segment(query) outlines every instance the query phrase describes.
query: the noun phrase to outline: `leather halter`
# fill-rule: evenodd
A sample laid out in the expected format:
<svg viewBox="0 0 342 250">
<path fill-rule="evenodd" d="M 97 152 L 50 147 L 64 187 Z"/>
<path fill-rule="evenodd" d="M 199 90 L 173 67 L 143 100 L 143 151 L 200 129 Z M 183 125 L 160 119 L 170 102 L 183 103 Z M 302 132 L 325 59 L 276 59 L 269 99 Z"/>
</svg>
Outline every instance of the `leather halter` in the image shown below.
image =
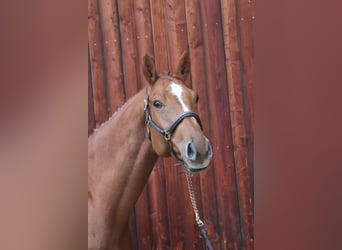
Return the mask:
<svg viewBox="0 0 342 250">
<path fill-rule="evenodd" d="M 146 87 L 146 99 L 144 100 L 145 120 L 147 127 L 148 134 L 149 140 L 151 140 L 150 129 L 150 127 L 154 128 L 158 133 L 162 135 L 167 142 L 168 142 L 172 156 L 176 158 L 178 160 L 183 162 L 183 160 L 179 158 L 174 150 L 171 140 L 172 134 L 176 129 L 177 127 L 185 118 L 190 117 L 194 117 L 200 126 L 203 131 L 203 127 L 200 118 L 197 113 L 189 111 L 185 112 L 176 118 L 176 120 L 172 123 L 168 129 L 163 129 L 155 123 L 152 119 L 149 104 L 149 97 L 148 90 Z"/>
</svg>

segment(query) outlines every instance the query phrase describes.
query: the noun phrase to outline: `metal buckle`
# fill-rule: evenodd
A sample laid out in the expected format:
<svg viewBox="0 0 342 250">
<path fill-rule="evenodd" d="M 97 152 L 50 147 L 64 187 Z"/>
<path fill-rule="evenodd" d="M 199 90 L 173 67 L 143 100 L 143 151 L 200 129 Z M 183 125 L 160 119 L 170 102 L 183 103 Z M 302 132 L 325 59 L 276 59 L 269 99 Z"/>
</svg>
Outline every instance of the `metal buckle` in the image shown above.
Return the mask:
<svg viewBox="0 0 342 250">
<path fill-rule="evenodd" d="M 146 119 L 146 123 L 149 127 L 151 122 L 151 117 L 149 116 L 147 116 Z"/>
<path fill-rule="evenodd" d="M 171 137 L 171 134 L 165 130 L 163 130 L 163 136 L 166 141 L 170 141 Z"/>
<path fill-rule="evenodd" d="M 144 99 L 144 111 L 146 111 L 147 107 L 147 101 L 148 100 Z"/>
<path fill-rule="evenodd" d="M 150 127 L 148 123 L 146 127 L 147 133 L 150 139 Z"/>
</svg>

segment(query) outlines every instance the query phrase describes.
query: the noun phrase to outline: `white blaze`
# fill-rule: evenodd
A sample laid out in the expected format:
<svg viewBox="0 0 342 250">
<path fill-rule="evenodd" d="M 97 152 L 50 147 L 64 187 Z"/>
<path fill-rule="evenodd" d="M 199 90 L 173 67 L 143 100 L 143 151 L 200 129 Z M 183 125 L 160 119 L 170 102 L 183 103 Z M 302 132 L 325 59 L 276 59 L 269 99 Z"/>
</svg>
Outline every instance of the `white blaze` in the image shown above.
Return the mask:
<svg viewBox="0 0 342 250">
<path fill-rule="evenodd" d="M 185 112 L 189 111 L 188 107 L 185 104 L 183 100 L 183 96 L 182 95 L 183 91 L 183 87 L 180 85 L 173 82 L 170 85 L 171 89 L 171 93 L 176 96 L 181 105 L 183 109 L 183 112 Z"/>
</svg>

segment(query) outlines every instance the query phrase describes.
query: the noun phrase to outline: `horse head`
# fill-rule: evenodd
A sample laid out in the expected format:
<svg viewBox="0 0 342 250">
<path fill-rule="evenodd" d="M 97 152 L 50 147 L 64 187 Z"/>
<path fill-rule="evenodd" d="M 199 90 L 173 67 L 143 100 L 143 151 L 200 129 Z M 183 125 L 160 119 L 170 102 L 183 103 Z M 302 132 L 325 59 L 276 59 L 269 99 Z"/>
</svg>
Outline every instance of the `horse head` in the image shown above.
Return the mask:
<svg viewBox="0 0 342 250">
<path fill-rule="evenodd" d="M 157 73 L 153 59 L 147 55 L 144 56 L 143 65 L 143 72 L 146 79 L 149 83 L 146 92 L 145 108 L 146 114 L 146 121 L 153 149 L 159 156 L 166 157 L 173 155 L 177 159 L 181 160 L 188 169 L 194 172 L 205 169 L 208 165 L 212 156 L 212 148 L 209 141 L 203 134 L 201 120 L 197 114 L 199 97 L 193 90 L 188 87 L 185 82 L 190 72 L 190 60 L 188 52 L 184 52 L 179 62 L 177 69 L 175 73 Z"/>
</svg>

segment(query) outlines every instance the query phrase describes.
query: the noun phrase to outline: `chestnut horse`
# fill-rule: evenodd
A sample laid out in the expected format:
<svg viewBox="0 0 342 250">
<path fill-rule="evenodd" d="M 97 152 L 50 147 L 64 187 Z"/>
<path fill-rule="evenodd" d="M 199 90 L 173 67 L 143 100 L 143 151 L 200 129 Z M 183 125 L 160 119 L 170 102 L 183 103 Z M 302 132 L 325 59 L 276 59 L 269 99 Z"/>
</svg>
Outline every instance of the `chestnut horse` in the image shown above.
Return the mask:
<svg viewBox="0 0 342 250">
<path fill-rule="evenodd" d="M 194 172 L 204 170 L 209 163 L 212 156 L 212 149 L 208 139 L 202 134 L 202 125 L 197 113 L 198 96 L 195 92 L 187 87 L 184 83 L 190 71 L 190 59 L 186 51 L 182 56 L 175 74 L 167 73 L 156 73 L 154 61 L 146 54 L 143 61 L 143 72 L 148 83 L 147 87 L 142 90 L 124 104 L 122 108 L 90 136 L 88 140 L 88 249 L 132 249 L 133 247 L 130 237 L 129 224 L 129 218 L 133 208 L 146 183 L 154 165 L 158 157 L 166 157 L 173 156 L 182 161 L 189 170 Z"/>
</svg>

